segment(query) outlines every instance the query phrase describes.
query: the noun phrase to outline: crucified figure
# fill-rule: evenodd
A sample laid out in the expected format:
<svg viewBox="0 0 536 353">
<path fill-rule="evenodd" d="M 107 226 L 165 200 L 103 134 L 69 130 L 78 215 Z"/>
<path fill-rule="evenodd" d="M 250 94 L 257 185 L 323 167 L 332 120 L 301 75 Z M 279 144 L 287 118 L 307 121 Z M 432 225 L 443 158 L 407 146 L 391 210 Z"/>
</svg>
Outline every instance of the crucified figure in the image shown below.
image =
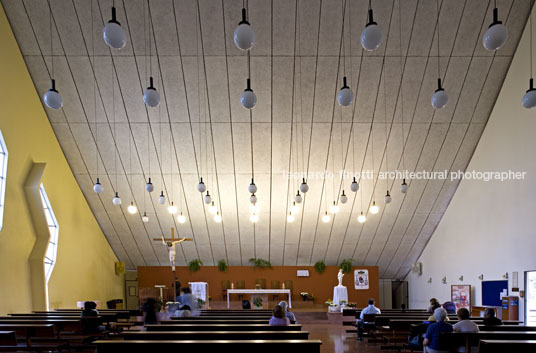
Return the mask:
<svg viewBox="0 0 536 353">
<path fill-rule="evenodd" d="M 171 238 L 165 238 L 162 235 L 160 239 L 156 238 L 152 239 L 156 241 L 161 241 L 167 248 L 170 262 L 172 269 L 173 272 L 175 272 L 175 262 L 176 252 L 175 245 L 184 241 L 191 241 L 194 239 L 190 238 L 175 238 L 174 235 L 174 228 L 171 228 Z"/>
</svg>

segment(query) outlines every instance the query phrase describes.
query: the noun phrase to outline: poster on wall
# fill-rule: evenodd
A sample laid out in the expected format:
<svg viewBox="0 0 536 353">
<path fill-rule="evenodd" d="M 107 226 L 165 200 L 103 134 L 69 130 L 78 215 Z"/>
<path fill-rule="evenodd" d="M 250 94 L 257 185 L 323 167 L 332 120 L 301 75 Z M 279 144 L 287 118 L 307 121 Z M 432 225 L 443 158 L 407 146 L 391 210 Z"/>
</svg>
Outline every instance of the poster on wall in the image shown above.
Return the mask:
<svg viewBox="0 0 536 353">
<path fill-rule="evenodd" d="M 466 308 L 471 311 L 470 305 L 471 307 L 471 285 L 451 285 L 451 300 L 455 305 L 457 310 L 461 308 Z"/>
<path fill-rule="evenodd" d="M 356 269 L 354 272 L 354 276 L 355 288 L 357 290 L 368 290 L 369 288 L 369 274 L 367 269 L 363 269 L 363 270 Z"/>
</svg>

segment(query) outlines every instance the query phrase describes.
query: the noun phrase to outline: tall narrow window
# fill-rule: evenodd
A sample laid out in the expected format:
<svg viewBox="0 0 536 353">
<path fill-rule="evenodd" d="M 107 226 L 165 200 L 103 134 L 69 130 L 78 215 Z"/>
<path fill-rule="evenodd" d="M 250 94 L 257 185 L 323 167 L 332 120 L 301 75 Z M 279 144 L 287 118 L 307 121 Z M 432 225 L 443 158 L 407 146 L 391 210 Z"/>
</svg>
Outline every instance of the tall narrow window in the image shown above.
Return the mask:
<svg viewBox="0 0 536 353">
<path fill-rule="evenodd" d="M 0 230 L 2 229 L 3 223 L 4 205 L 6 185 L 7 166 L 8 158 L 8 153 L 6 144 L 0 131 Z"/>
<path fill-rule="evenodd" d="M 59 226 L 55 216 L 44 188 L 43 184 L 40 184 L 40 191 L 41 199 L 49 230 L 50 236 L 48 245 L 44 260 L 45 275 L 46 285 L 46 295 L 47 311 L 48 309 L 48 283 L 50 278 L 56 261 L 57 255 L 58 236 L 59 230 Z"/>
</svg>

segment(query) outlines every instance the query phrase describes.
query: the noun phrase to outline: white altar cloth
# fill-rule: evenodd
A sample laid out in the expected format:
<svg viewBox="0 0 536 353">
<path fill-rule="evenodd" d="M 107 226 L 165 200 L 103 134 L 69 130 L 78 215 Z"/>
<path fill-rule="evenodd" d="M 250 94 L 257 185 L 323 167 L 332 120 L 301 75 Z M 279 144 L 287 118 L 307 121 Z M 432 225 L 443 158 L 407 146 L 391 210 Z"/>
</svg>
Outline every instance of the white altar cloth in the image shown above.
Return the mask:
<svg viewBox="0 0 536 353">
<path fill-rule="evenodd" d="M 346 305 L 348 302 L 348 296 L 347 287 L 345 286 L 335 286 L 333 292 L 333 303 L 339 306 L 341 301 L 344 300 Z"/>
</svg>

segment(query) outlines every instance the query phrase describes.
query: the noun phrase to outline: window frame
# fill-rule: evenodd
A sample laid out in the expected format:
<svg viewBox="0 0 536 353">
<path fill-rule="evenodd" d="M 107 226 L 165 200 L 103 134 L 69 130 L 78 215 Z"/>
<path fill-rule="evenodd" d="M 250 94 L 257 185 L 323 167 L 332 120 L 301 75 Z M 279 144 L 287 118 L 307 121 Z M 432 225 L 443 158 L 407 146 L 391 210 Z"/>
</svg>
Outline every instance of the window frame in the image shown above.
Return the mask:
<svg viewBox="0 0 536 353">
<path fill-rule="evenodd" d="M 8 155 L 8 150 L 5 141 L 0 130 L 0 232 L 3 227 L 3 223 L 5 204 L 6 182 L 7 177 Z"/>
</svg>

